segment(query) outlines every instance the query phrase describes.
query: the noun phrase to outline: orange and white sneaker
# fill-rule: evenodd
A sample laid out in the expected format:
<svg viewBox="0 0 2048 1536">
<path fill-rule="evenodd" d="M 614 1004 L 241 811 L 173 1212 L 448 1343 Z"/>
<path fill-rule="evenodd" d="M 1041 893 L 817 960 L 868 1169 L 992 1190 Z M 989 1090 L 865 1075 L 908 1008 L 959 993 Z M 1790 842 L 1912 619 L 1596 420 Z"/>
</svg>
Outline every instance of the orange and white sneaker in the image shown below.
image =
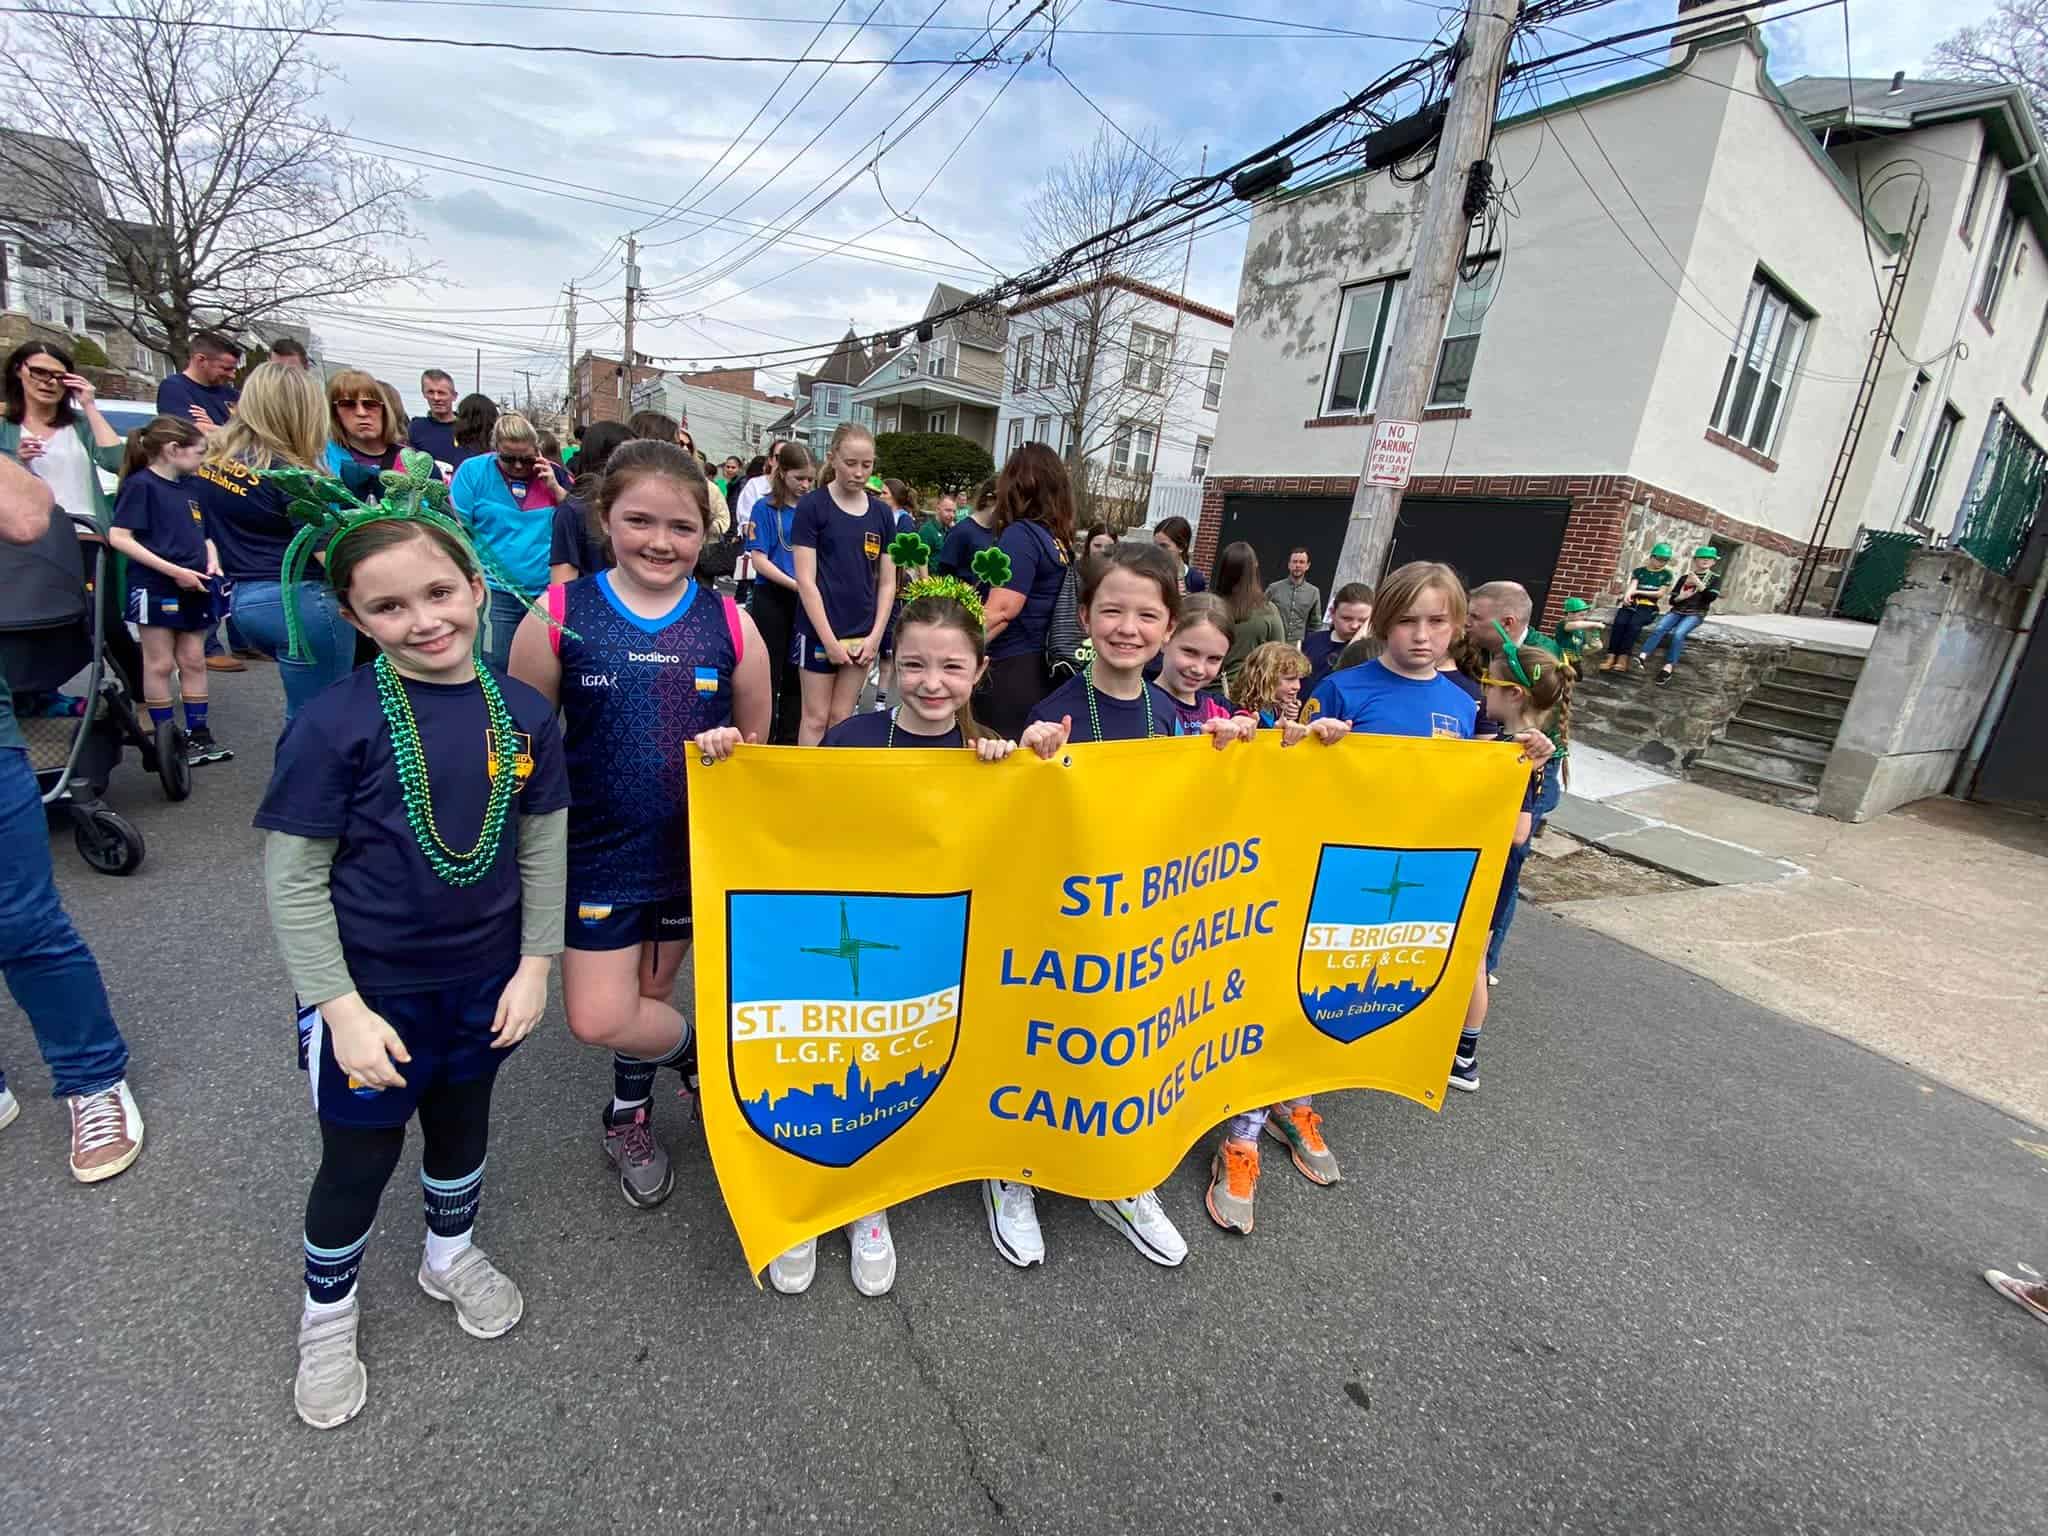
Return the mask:
<svg viewBox="0 0 2048 1536">
<path fill-rule="evenodd" d="M 1205 1200 L 1207 1210 L 1215 1224 L 1227 1231 L 1248 1234 L 1253 1230 L 1256 1188 L 1260 1172 L 1259 1150 L 1256 1141 L 1225 1136 L 1212 1157 L 1212 1176 Z"/>
<path fill-rule="evenodd" d="M 1319 1185 L 1328 1185 L 1340 1181 L 1341 1175 L 1337 1161 L 1321 1134 L 1322 1119 L 1310 1103 L 1273 1105 L 1265 1124 L 1266 1132 L 1289 1149 L 1294 1165 L 1304 1177 Z"/>
<path fill-rule="evenodd" d="M 72 1174 L 80 1182 L 92 1183 L 114 1177 L 132 1165 L 140 1154 L 144 1133 L 143 1119 L 124 1079 L 102 1092 L 68 1097 L 71 1132 L 69 1161 Z"/>
</svg>

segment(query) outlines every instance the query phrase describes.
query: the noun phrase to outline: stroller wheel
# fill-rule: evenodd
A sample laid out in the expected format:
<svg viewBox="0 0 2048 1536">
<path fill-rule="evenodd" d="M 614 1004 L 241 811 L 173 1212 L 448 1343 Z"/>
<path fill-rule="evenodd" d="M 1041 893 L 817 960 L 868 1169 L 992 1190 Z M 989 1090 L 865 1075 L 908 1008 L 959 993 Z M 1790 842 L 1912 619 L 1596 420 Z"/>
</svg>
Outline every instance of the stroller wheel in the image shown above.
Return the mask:
<svg viewBox="0 0 2048 1536">
<path fill-rule="evenodd" d="M 142 834 L 116 812 L 102 807 L 77 818 L 74 827 L 74 838 L 79 854 L 90 867 L 100 873 L 120 876 L 131 875 L 142 865 L 146 850 Z"/>
<path fill-rule="evenodd" d="M 173 721 L 166 721 L 156 727 L 153 742 L 156 761 L 154 765 L 167 798 L 175 803 L 190 797 L 192 787 L 190 763 L 187 754 L 187 733 Z"/>
</svg>

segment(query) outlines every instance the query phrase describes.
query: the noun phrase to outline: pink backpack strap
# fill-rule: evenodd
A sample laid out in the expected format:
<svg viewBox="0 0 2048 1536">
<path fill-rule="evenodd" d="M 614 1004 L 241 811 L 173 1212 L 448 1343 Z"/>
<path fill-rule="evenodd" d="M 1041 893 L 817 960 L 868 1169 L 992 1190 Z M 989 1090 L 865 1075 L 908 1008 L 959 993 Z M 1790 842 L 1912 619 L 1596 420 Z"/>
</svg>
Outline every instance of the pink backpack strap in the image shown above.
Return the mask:
<svg viewBox="0 0 2048 1536">
<path fill-rule="evenodd" d="M 549 640 L 555 654 L 559 657 L 566 602 L 564 585 L 552 582 L 545 591 L 546 612 L 549 619 Z"/>
<path fill-rule="evenodd" d="M 737 603 L 732 596 L 720 593 L 727 629 L 734 648 L 736 668 L 744 655 L 744 641 Z"/>
</svg>

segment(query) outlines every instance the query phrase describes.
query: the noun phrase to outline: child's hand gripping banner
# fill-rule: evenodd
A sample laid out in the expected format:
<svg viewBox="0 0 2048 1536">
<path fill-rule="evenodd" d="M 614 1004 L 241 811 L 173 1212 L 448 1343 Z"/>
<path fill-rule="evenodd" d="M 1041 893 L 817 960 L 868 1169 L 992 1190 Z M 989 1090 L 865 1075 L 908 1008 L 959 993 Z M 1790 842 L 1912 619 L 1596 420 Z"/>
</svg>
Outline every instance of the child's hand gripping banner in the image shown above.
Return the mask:
<svg viewBox="0 0 2048 1536">
<path fill-rule="evenodd" d="M 1193 1144 L 1232 1113 L 1307 1092 L 1375 1087 L 1439 1107 L 1488 931 L 1528 769 L 1513 745 L 1365 737 L 1282 748 L 1277 731 L 1219 752 L 1206 740 L 1075 746 L 1048 763 L 1023 752 L 991 765 L 962 750 L 922 753 L 743 748 L 727 763 L 688 765 L 703 1114 L 719 1180 L 750 1267 L 856 1216 L 956 1182 L 993 1176 L 1079 1197 L 1124 1198 L 1162 1182 Z"/>
</svg>

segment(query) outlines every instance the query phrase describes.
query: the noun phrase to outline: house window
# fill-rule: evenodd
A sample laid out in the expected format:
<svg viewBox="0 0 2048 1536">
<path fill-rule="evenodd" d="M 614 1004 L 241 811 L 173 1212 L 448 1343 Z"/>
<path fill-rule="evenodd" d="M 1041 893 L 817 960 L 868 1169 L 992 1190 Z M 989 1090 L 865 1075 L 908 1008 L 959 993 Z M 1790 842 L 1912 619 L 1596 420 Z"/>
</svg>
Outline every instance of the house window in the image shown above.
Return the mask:
<svg viewBox="0 0 2048 1536">
<path fill-rule="evenodd" d="M 1112 468 L 1116 473 L 1143 476 L 1151 473 L 1154 442 L 1154 433 L 1151 427 L 1126 421 L 1119 424 L 1112 443 Z"/>
<path fill-rule="evenodd" d="M 1963 417 L 1952 405 L 1944 405 L 1941 417 L 1933 431 L 1927 455 L 1908 519 L 1909 523 L 1928 527 L 1928 517 L 1949 459 Z"/>
<path fill-rule="evenodd" d="M 1013 418 L 1008 425 L 1006 437 L 1006 455 L 1012 455 L 1022 446 L 1024 425 L 1022 418 Z"/>
<path fill-rule="evenodd" d="M 949 377 L 955 372 L 953 344 L 950 338 L 942 338 L 926 350 L 925 357 L 925 371 L 929 377 Z"/>
<path fill-rule="evenodd" d="M 1782 421 L 1785 394 L 1798 367 L 1810 319 L 1771 281 L 1759 273 L 1752 282 L 1733 350 L 1727 359 L 1710 422 L 1712 429 L 1767 456 L 1773 449 Z"/>
<path fill-rule="evenodd" d="M 1224 375 L 1228 359 L 1227 351 L 1212 350 L 1209 360 L 1203 398 L 1203 408 L 1214 410 L 1219 407 Z"/>
<path fill-rule="evenodd" d="M 1201 480 L 1206 476 L 1210 454 L 1213 446 L 1211 438 L 1201 437 L 1196 440 L 1194 448 L 1191 473 L 1194 479 Z"/>
<path fill-rule="evenodd" d="M 814 408 L 820 417 L 831 419 L 841 418 L 845 410 L 845 391 L 838 386 L 817 385 L 814 391 Z"/>
<path fill-rule="evenodd" d="M 1063 334 L 1061 328 L 1053 327 L 1045 331 L 1042 351 L 1043 365 L 1043 385 L 1049 388 L 1060 383 L 1061 366 L 1064 354 L 1062 347 Z"/>
<path fill-rule="evenodd" d="M 2048 343 L 2048 307 L 2044 307 L 2044 311 L 2031 348 L 2027 365 L 2023 377 L 2023 388 L 2029 391 L 2033 390 L 2036 373 L 2043 353 L 2044 343 Z"/>
<path fill-rule="evenodd" d="M 1495 296 L 1499 267 L 1497 256 L 1481 257 L 1470 272 L 1461 271 L 1453 299 L 1429 405 L 1437 407 L 1455 407 L 1466 403 L 1483 320 Z"/>
<path fill-rule="evenodd" d="M 867 404 L 855 403 L 852 408 L 852 418 L 855 422 L 873 428 L 875 421 L 873 408 Z"/>
<path fill-rule="evenodd" d="M 1995 320 L 1997 306 L 2013 255 L 2019 227 L 2014 211 L 2009 201 L 2001 211 L 1989 253 L 1988 262 L 1976 308 L 1979 317 L 1988 328 Z"/>
<path fill-rule="evenodd" d="M 1973 225 L 1981 195 L 1986 171 L 1991 166 L 1991 151 L 1987 145 L 1982 158 L 1973 172 L 1963 212 L 1959 232 L 1967 245 L 1973 238 Z"/>
<path fill-rule="evenodd" d="M 1402 278 L 1390 278 L 1346 289 L 1343 293 L 1321 415 L 1341 415 L 1368 412 L 1374 408 L 1381 375 L 1385 344 L 1399 309 Z"/>
<path fill-rule="evenodd" d="M 1069 378 L 1079 384 L 1083 379 L 1088 366 L 1087 349 L 1087 328 L 1078 322 L 1072 333 L 1072 355 L 1068 372 Z"/>
<path fill-rule="evenodd" d="M 1925 371 L 1919 371 L 1910 387 L 1900 418 L 1890 445 L 1889 454 L 1894 459 L 1900 459 L 1917 423 L 1917 415 L 1931 378 Z"/>
<path fill-rule="evenodd" d="M 932 434 L 948 434 L 951 430 L 950 411 L 938 411 L 927 414 L 926 431 Z"/>
<path fill-rule="evenodd" d="M 1021 392 L 1031 389 L 1033 356 L 1035 337 L 1028 333 L 1020 336 L 1018 341 L 1015 373 L 1016 391 Z"/>
<path fill-rule="evenodd" d="M 1031 440 L 1036 443 L 1049 444 L 1051 440 L 1052 417 L 1048 414 L 1035 416 L 1032 423 Z"/>
<path fill-rule="evenodd" d="M 1159 392 L 1165 388 L 1166 367 L 1172 340 L 1164 333 L 1134 324 L 1131 328 L 1131 336 L 1125 369 L 1124 382 L 1126 386 L 1149 392 Z"/>
</svg>

